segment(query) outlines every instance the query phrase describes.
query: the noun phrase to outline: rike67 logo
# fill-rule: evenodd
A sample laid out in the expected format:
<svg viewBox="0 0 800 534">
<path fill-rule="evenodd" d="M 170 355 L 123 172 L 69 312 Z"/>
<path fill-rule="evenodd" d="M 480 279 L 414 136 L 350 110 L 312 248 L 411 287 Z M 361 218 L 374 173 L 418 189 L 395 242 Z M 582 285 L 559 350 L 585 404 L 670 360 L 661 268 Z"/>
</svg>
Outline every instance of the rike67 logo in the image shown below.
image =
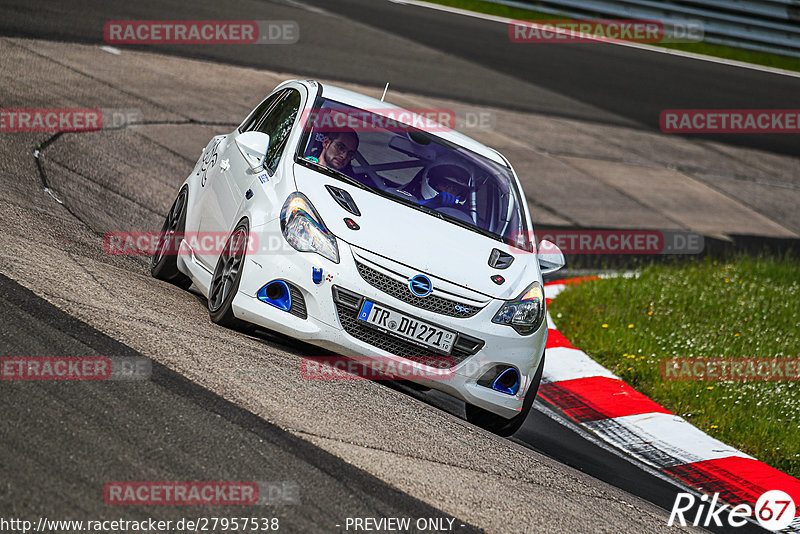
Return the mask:
<svg viewBox="0 0 800 534">
<path fill-rule="evenodd" d="M 784 529 L 790 526 L 795 518 L 796 510 L 795 504 L 791 496 L 782 490 L 771 490 L 762 494 L 756 502 L 754 508 L 748 504 L 739 504 L 732 507 L 728 503 L 718 507 L 719 493 L 714 493 L 709 504 L 707 495 L 703 495 L 699 499 L 689 493 L 679 493 L 676 497 L 668 522 L 668 526 L 673 526 L 676 520 L 682 526 L 692 525 L 705 527 L 714 526 L 722 527 L 726 524 L 731 527 L 740 527 L 745 525 L 749 519 L 754 517 L 758 524 L 767 530 L 776 531 Z M 696 511 L 691 510 L 698 504 Z M 688 524 L 685 515 L 689 517 Z"/>
</svg>

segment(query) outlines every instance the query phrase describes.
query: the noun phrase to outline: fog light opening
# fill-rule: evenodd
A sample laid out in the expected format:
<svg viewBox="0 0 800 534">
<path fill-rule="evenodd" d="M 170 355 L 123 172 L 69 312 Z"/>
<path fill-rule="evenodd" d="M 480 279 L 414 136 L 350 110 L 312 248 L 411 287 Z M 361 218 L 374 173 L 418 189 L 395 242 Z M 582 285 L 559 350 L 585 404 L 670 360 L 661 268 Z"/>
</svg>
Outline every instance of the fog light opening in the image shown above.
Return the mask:
<svg viewBox="0 0 800 534">
<path fill-rule="evenodd" d="M 257 298 L 261 301 L 285 311 L 289 311 L 291 307 L 291 297 L 289 287 L 287 283 L 281 280 L 275 280 L 265 285 L 258 291 Z"/>
<path fill-rule="evenodd" d="M 499 374 L 492 384 L 492 389 L 505 394 L 514 395 L 518 393 L 520 385 L 520 375 L 516 368 L 510 367 Z"/>
</svg>

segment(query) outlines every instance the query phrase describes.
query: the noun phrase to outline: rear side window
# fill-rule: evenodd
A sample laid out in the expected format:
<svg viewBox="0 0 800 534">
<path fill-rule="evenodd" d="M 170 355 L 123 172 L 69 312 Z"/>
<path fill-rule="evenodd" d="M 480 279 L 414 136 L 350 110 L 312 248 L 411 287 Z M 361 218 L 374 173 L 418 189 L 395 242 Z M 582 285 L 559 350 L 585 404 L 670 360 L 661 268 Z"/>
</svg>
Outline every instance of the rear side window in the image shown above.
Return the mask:
<svg viewBox="0 0 800 534">
<path fill-rule="evenodd" d="M 276 170 L 287 141 L 300 108 L 301 96 L 297 90 L 288 89 L 281 98 L 267 113 L 254 129 L 270 136 L 270 141 L 266 156 L 265 166 L 271 173 Z"/>
<path fill-rule="evenodd" d="M 248 117 L 239 129 L 240 133 L 254 130 L 256 126 L 279 100 L 286 95 L 287 90 L 283 90 L 269 97 L 260 104 Z"/>
</svg>

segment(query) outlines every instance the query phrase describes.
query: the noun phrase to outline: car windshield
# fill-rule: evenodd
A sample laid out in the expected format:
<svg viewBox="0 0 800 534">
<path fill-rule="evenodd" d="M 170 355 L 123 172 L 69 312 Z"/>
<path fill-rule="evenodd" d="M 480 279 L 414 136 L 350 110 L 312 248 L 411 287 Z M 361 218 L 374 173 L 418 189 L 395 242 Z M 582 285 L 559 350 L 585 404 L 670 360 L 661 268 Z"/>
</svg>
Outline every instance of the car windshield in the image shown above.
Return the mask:
<svg viewBox="0 0 800 534">
<path fill-rule="evenodd" d="M 296 155 L 298 162 L 433 215 L 526 250 L 530 249 L 524 214 L 520 202 L 520 196 L 510 169 L 476 153 L 409 125 L 418 123 L 410 113 L 384 109 L 378 113 L 356 108 L 329 99 L 319 98 L 313 112 L 305 118 L 306 133 Z"/>
</svg>

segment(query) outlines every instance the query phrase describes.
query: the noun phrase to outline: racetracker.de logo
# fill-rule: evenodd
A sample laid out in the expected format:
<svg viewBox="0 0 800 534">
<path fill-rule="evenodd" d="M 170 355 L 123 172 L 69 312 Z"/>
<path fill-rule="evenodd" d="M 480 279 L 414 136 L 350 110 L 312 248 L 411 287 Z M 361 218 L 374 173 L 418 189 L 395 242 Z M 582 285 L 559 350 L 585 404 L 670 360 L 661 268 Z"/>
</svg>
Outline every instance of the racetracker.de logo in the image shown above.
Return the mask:
<svg viewBox="0 0 800 534">
<path fill-rule="evenodd" d="M 417 130 L 422 130 L 432 132 L 447 132 L 453 130 L 456 126 L 456 114 L 453 109 L 437 108 L 424 108 L 406 109 L 394 108 L 358 109 L 341 107 L 343 108 L 332 108 L 316 109 L 304 112 L 302 118 L 305 122 L 305 128 L 310 131 L 330 133 L 337 132 L 380 132 L 388 130 L 401 132 Z"/>
<path fill-rule="evenodd" d="M 612 19 L 577 20 L 542 19 L 529 21 L 517 20 L 511 22 L 508 27 L 509 39 L 515 43 L 567 43 L 616 42 L 655 43 L 700 42 L 704 37 L 704 25 L 699 21 L 694 20 L 680 21 L 670 21 L 623 19 L 618 20 Z"/>
<path fill-rule="evenodd" d="M 82 108 L 19 108 L 15 109 L 5 108 L 0 111 L 0 132 L 88 132 L 101 130 L 103 126 L 103 115 L 100 109 Z"/>
<path fill-rule="evenodd" d="M 10 356 L 0 358 L 0 380 L 38 381 L 75 381 L 98 380 L 138 380 L 149 379 L 152 373 L 152 360 L 140 356 L 123 357 L 85 356 L 28 357 Z"/>
<path fill-rule="evenodd" d="M 225 248 L 230 236 L 229 232 L 187 232 L 167 235 L 159 232 L 130 232 L 120 231 L 106 233 L 103 237 L 103 247 L 106 254 L 113 255 L 152 255 L 157 253 L 161 255 L 176 255 L 187 254 L 218 255 L 222 253 Z M 259 252 L 259 240 L 256 234 L 252 233 L 247 236 L 245 246 L 248 254 Z M 270 251 L 289 250 L 286 244 L 273 235 L 267 241 Z"/>
<path fill-rule="evenodd" d="M 140 110 L 129 108 L 23 108 L 16 109 L 6 108 L 0 110 L 0 132 L 6 133 L 33 132 L 46 132 L 50 133 L 63 132 L 67 133 L 76 132 L 92 132 L 102 130 L 124 129 L 128 126 L 143 123 L 143 115 Z"/>
<path fill-rule="evenodd" d="M 106 357 L 3 357 L 1 361 L 0 370 L 2 374 L 2 380 L 67 380 L 71 381 L 94 380 L 107 380 L 111 375 L 111 360 Z"/>
<path fill-rule="evenodd" d="M 111 505 L 282 505 L 292 505 L 300 503 L 300 487 L 295 481 L 286 480 L 282 481 L 238 481 L 234 482 L 224 481 L 116 481 L 105 484 L 103 492 L 105 503 Z"/>
<path fill-rule="evenodd" d="M 661 131 L 668 133 L 800 133 L 800 109 L 673 109 L 662 111 L 659 119 Z"/>
<path fill-rule="evenodd" d="M 546 241 L 556 246 L 563 254 L 617 254 L 621 255 L 632 254 L 699 254 L 704 249 L 704 239 L 702 235 L 693 232 L 648 230 L 601 230 L 579 229 L 548 229 L 537 231 L 535 237 L 542 241 Z M 539 254 L 554 254 L 556 249 L 546 243 L 540 243 L 538 250 Z"/>
<path fill-rule="evenodd" d="M 299 40 L 299 26 L 296 21 L 286 20 L 279 21 L 255 20 L 112 20 L 104 24 L 104 39 L 106 43 L 119 45 L 132 44 L 293 44 Z"/>
<path fill-rule="evenodd" d="M 111 482 L 104 485 L 104 501 L 110 505 L 252 505 L 257 503 L 259 499 L 259 488 L 257 483 L 251 482 L 144 482 Z"/>
<path fill-rule="evenodd" d="M 767 359 L 745 358 L 668 358 L 660 362 L 660 370 L 663 379 L 673 381 L 800 381 L 800 358 L 777 358 Z"/>
<path fill-rule="evenodd" d="M 309 357 L 301 359 L 301 376 L 308 380 L 331 380 L 335 381 L 364 379 L 375 380 L 446 380 L 454 377 L 452 369 L 456 363 L 454 359 L 446 356 L 430 355 L 431 356 L 402 358 L 375 357 L 367 358 L 335 356 L 315 357 Z"/>
</svg>

